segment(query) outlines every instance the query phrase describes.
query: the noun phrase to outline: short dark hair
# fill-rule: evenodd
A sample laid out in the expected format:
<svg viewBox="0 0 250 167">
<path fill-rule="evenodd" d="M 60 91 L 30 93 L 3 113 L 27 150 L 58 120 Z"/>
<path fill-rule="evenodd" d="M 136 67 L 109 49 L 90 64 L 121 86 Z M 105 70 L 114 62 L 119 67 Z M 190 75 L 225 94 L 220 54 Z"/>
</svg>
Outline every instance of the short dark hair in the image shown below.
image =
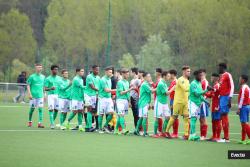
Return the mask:
<svg viewBox="0 0 250 167">
<path fill-rule="evenodd" d="M 177 71 L 175 69 L 171 69 L 170 71 L 169 69 L 169 73 L 173 75 L 177 76 Z"/>
<path fill-rule="evenodd" d="M 68 70 L 64 69 L 61 71 L 61 75 L 62 74 L 66 72 L 68 72 Z"/>
<path fill-rule="evenodd" d="M 161 75 L 163 76 L 161 77 L 167 76 L 168 73 L 169 75 L 169 71 L 163 71 Z"/>
<path fill-rule="evenodd" d="M 80 72 L 83 68 L 76 68 L 76 72 Z"/>
<path fill-rule="evenodd" d="M 199 69 L 203 72 L 206 73 L 206 69 Z"/>
<path fill-rule="evenodd" d="M 189 69 L 190 69 L 190 66 L 185 65 L 182 67 L 182 71 Z"/>
<path fill-rule="evenodd" d="M 245 82 L 248 82 L 248 75 L 242 74 L 241 77 Z"/>
<path fill-rule="evenodd" d="M 40 63 L 36 63 L 35 66 L 42 66 L 42 64 Z"/>
<path fill-rule="evenodd" d="M 142 76 L 145 77 L 149 74 L 148 72 L 144 72 Z"/>
<path fill-rule="evenodd" d="M 57 65 L 51 65 L 51 70 L 55 70 L 53 69 L 58 68 L 60 67 Z"/>
<path fill-rule="evenodd" d="M 128 73 L 130 71 L 126 68 L 122 68 L 121 71 L 121 73 Z"/>
<path fill-rule="evenodd" d="M 162 73 L 163 69 L 162 71 L 162 68 L 156 68 L 155 71 L 159 73 Z"/>
<path fill-rule="evenodd" d="M 212 73 L 212 77 L 219 77 L 219 74 L 217 73 Z"/>
<path fill-rule="evenodd" d="M 112 70 L 113 70 L 113 67 L 111 66 L 107 66 L 106 68 L 105 66 L 105 71 Z"/>
<path fill-rule="evenodd" d="M 225 63 L 218 63 L 220 64 L 217 66 L 222 67 L 225 69 L 227 69 L 227 64 Z"/>
<path fill-rule="evenodd" d="M 92 69 L 94 69 L 100 66 L 96 65 L 92 65 Z"/>
<path fill-rule="evenodd" d="M 197 70 L 193 72 L 193 75 L 196 76 L 204 71 L 200 70 Z"/>
<path fill-rule="evenodd" d="M 138 75 L 138 68 L 137 67 L 133 67 L 132 69 L 131 67 L 131 71 L 137 75 Z"/>
</svg>

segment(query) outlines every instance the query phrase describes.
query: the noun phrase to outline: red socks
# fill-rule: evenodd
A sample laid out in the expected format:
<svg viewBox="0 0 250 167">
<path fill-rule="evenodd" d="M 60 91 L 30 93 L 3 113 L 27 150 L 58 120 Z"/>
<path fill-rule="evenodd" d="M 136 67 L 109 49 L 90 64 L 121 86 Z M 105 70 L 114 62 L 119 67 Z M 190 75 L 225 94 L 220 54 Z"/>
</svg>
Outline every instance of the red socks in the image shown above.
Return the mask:
<svg viewBox="0 0 250 167">
<path fill-rule="evenodd" d="M 221 120 L 217 120 L 215 121 L 216 129 L 215 127 L 216 131 L 216 138 L 219 139 L 220 139 L 221 129 Z"/>
<path fill-rule="evenodd" d="M 177 137 L 178 133 L 179 122 L 178 118 L 174 120 L 173 127 L 173 135 L 176 135 Z"/>
<path fill-rule="evenodd" d="M 216 120 L 212 120 L 212 139 L 215 139 L 216 137 Z"/>
<path fill-rule="evenodd" d="M 247 123 L 241 123 L 242 129 L 242 141 L 246 140 L 246 137 L 247 135 L 250 140 L 250 125 Z"/>
<path fill-rule="evenodd" d="M 162 118 L 158 118 L 158 131 L 162 133 L 162 128 L 163 122 Z"/>
<path fill-rule="evenodd" d="M 207 135 L 207 131 L 208 127 L 205 123 L 204 125 L 201 125 L 200 128 L 200 133 L 201 137 L 206 137 Z"/>
<path fill-rule="evenodd" d="M 229 140 L 229 126 L 228 115 L 226 114 L 227 115 L 222 115 L 222 125 L 224 133 L 224 138 L 227 140 Z"/>
</svg>

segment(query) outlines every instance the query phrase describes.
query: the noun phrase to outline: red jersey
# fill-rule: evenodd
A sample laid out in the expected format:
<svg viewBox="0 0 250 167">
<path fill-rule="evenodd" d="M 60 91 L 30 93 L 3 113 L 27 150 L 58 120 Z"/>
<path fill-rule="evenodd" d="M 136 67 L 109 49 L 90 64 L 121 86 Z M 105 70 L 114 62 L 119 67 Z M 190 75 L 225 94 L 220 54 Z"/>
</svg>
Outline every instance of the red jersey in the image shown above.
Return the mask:
<svg viewBox="0 0 250 167">
<path fill-rule="evenodd" d="M 211 91 L 207 92 L 206 96 L 210 98 L 212 98 L 212 102 L 211 111 L 213 112 L 218 111 L 219 107 L 219 93 L 220 95 L 219 90 L 219 84 L 220 83 L 216 82 L 213 87 L 214 91 Z"/>
<path fill-rule="evenodd" d="M 250 90 L 248 85 L 245 84 L 241 86 L 238 98 L 238 107 L 239 109 L 243 107 L 242 106 L 250 105 Z"/>
<path fill-rule="evenodd" d="M 201 81 L 202 88 L 203 90 L 207 90 L 207 88 L 209 84 L 207 80 L 205 79 Z M 205 93 L 203 96 L 206 98 L 208 95 L 208 93 Z"/>
<path fill-rule="evenodd" d="M 232 97 L 234 92 L 234 84 L 231 74 L 227 72 L 223 73 L 220 77 L 220 82 L 219 80 L 220 88 L 220 96 L 227 96 Z"/>
<path fill-rule="evenodd" d="M 177 79 L 173 80 L 170 84 L 170 85 L 168 89 L 168 91 L 172 89 L 176 84 Z M 175 91 L 172 91 L 169 96 L 172 101 L 174 98 Z"/>
</svg>

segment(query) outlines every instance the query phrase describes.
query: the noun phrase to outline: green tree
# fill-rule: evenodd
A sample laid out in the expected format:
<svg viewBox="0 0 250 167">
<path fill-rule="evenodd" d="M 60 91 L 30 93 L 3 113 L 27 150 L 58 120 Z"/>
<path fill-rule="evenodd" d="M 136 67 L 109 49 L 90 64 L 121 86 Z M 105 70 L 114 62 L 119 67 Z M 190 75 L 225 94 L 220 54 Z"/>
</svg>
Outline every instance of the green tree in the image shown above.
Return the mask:
<svg viewBox="0 0 250 167">
<path fill-rule="evenodd" d="M 0 67 L 3 72 L 8 79 L 9 80 L 10 80 L 11 68 L 11 64 L 13 60 L 13 59 L 17 58 L 18 59 L 26 64 L 30 65 L 34 63 L 34 55 L 36 48 L 36 41 L 34 40 L 33 33 L 28 17 L 24 14 L 21 14 L 18 10 L 14 9 L 13 9 L 6 13 L 7 14 L 3 13 L 2 14 L 0 18 L 0 46 L 1 44 L 0 51 Z M 9 76 L 7 73 L 9 70 Z"/>
<path fill-rule="evenodd" d="M 135 64 L 133 56 L 129 53 L 125 53 L 127 54 L 123 54 L 122 59 L 121 58 L 118 62 L 120 67 L 129 68 L 135 67 Z"/>
</svg>

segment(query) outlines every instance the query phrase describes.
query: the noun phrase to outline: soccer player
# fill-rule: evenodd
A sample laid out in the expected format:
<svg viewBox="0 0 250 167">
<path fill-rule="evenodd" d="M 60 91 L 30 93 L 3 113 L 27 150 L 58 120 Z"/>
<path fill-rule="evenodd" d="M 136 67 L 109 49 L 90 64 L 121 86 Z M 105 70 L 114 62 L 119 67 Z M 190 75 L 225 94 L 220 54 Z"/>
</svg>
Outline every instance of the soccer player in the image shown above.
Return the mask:
<svg viewBox="0 0 250 167">
<path fill-rule="evenodd" d="M 224 138 L 225 142 L 230 142 L 229 139 L 229 123 L 228 114 L 231 107 L 231 100 L 233 96 L 234 90 L 234 84 L 233 79 L 230 73 L 226 71 L 227 69 L 227 64 L 225 63 L 221 63 L 218 65 L 218 69 L 220 76 L 221 74 L 219 83 L 220 85 L 219 89 L 220 95 L 219 104 L 219 108 L 221 115 L 223 131 L 224 131 Z"/>
<path fill-rule="evenodd" d="M 112 73 L 112 67 L 106 67 L 105 70 L 105 75 L 101 78 L 100 83 L 99 95 L 98 106 L 98 113 L 99 133 L 103 133 L 103 130 L 107 131 L 105 132 L 110 132 L 108 128 L 108 125 L 109 123 L 112 119 L 114 111 L 114 105 L 111 97 L 111 93 L 116 90 L 111 89 L 111 78 L 113 74 Z M 104 114 L 107 115 L 105 124 L 104 125 L 104 129 L 102 129 L 103 116 Z"/>
<path fill-rule="evenodd" d="M 169 95 L 170 101 L 170 105 L 171 115 L 173 115 L 173 106 L 174 102 L 175 88 L 177 80 L 177 71 L 174 69 L 173 69 L 169 71 L 170 75 L 170 80 L 171 82 L 168 90 L 170 94 Z M 173 133 L 171 134 L 172 138 L 178 138 L 178 134 L 179 120 L 177 117 L 174 121 L 173 126 Z M 164 131 L 165 133 L 165 130 Z"/>
<path fill-rule="evenodd" d="M 128 80 L 129 76 L 129 70 L 127 69 L 122 69 L 121 71 L 122 75 L 122 79 L 118 81 L 116 89 L 116 98 L 117 114 L 118 116 L 117 120 L 114 134 L 118 134 L 118 127 L 121 126 L 122 133 L 125 135 L 130 132 L 127 130 L 125 130 L 125 117 L 124 119 L 125 114 L 127 114 L 129 106 L 129 100 L 130 96 L 129 92 L 134 89 L 133 87 L 129 88 L 129 84 Z"/>
<path fill-rule="evenodd" d="M 237 114 L 239 115 L 242 129 L 242 133 L 241 131 L 242 136 L 241 141 L 238 143 L 243 144 L 250 144 L 250 125 L 248 124 L 249 120 L 250 102 L 250 89 L 248 85 L 247 84 L 248 80 L 248 76 L 246 75 L 241 75 L 239 82 L 241 86 L 238 98 L 238 109 Z M 248 140 L 246 140 L 246 135 L 248 136 Z"/>
<path fill-rule="evenodd" d="M 211 113 L 212 119 L 212 137 L 208 140 L 213 141 L 221 142 L 220 136 L 221 130 L 221 116 L 219 110 L 219 74 L 215 73 L 213 73 L 211 77 L 211 80 L 213 84 L 213 91 L 209 91 L 206 95 L 207 97 L 212 99 L 212 103 L 211 107 L 212 115 Z"/>
<path fill-rule="evenodd" d="M 29 118 L 28 127 L 32 127 L 32 116 L 35 109 L 36 108 L 38 108 L 39 118 L 38 124 L 38 128 L 44 128 L 43 124 L 42 126 L 43 117 L 44 91 L 43 87 L 44 83 L 45 76 L 42 74 L 41 73 L 42 69 L 42 65 L 40 64 L 35 64 L 35 73 L 29 76 L 28 80 L 27 81 L 27 88 L 28 94 L 30 101 L 30 105 Z"/>
<path fill-rule="evenodd" d="M 64 69 L 63 69 L 61 73 L 62 74 L 62 78 L 59 85 L 58 95 L 59 99 L 59 103 L 60 117 L 60 128 L 61 130 L 65 130 L 67 128 L 64 126 L 64 122 L 67 116 L 67 114 L 70 110 L 70 106 L 71 92 L 71 88 L 70 90 L 71 84 L 72 84 L 68 78 L 68 71 Z"/>
<path fill-rule="evenodd" d="M 136 127 L 138 119 L 138 108 L 139 94 L 139 90 L 140 82 L 141 82 L 139 78 L 138 77 L 138 68 L 134 67 L 135 68 L 131 68 L 131 75 L 133 78 L 130 83 L 130 87 L 134 87 L 136 89 L 131 90 L 130 94 L 131 98 L 130 96 L 131 106 L 132 110 L 134 119 L 134 126 Z"/>
<path fill-rule="evenodd" d="M 173 126 L 174 120 L 178 118 L 178 114 L 179 115 L 183 116 L 184 122 L 184 134 L 183 139 L 186 140 L 188 139 L 189 135 L 189 121 L 188 102 L 189 90 L 190 86 L 189 81 L 190 73 L 191 71 L 189 66 L 183 66 L 182 69 L 182 77 L 178 78 L 175 89 L 174 101 L 173 110 L 173 114 L 170 119 L 167 126 L 166 133 L 165 133 L 167 138 L 172 138 L 170 134 L 169 133 L 170 128 Z"/>
<path fill-rule="evenodd" d="M 83 84 L 83 80 L 82 78 L 84 74 L 84 69 L 80 68 L 77 68 L 76 71 L 76 75 L 73 79 L 72 81 L 71 92 L 71 99 L 72 99 L 71 103 L 71 107 L 72 111 L 70 114 L 66 128 L 69 129 L 70 122 L 75 116 L 77 113 L 78 125 L 79 129 L 77 130 L 82 131 L 84 130 L 82 126 L 83 113 L 84 105 L 84 91 L 85 87 Z M 89 130 L 85 131 L 88 132 L 88 131 Z"/>
<path fill-rule="evenodd" d="M 207 130 L 208 128 L 206 119 L 209 115 L 209 103 L 203 102 L 202 101 L 200 112 L 200 132 L 201 136 L 200 140 L 205 140 L 207 135 Z M 206 70 L 204 69 L 200 69 L 202 72 L 202 76 L 201 81 L 202 89 L 205 91 L 209 85 L 209 84 L 206 78 Z M 206 94 L 203 94 L 204 98 L 207 98 Z"/>
<path fill-rule="evenodd" d="M 200 109 L 202 102 L 208 103 L 204 97 L 203 95 L 207 92 L 207 90 L 203 90 L 202 87 L 201 83 L 202 75 L 202 70 L 199 70 L 194 72 L 195 79 L 191 82 L 190 86 L 189 101 L 189 108 L 190 126 L 191 129 L 190 132 L 189 140 L 199 140 L 200 138 L 200 137 L 196 135 L 196 123 L 197 119 L 200 115 Z"/>
<path fill-rule="evenodd" d="M 157 138 L 161 137 L 161 136 L 157 131 L 159 124 L 159 118 L 165 118 L 164 123 L 163 130 L 165 133 L 169 119 L 171 115 L 171 112 L 168 105 L 168 97 L 169 93 L 168 90 L 167 81 L 169 80 L 170 76 L 168 71 L 163 71 L 161 75 L 162 75 L 162 77 L 160 81 L 158 82 L 156 90 L 156 97 L 154 107 L 154 116 L 155 120 L 154 125 L 154 135 L 152 135 L 152 137 Z M 160 129 L 159 132 L 161 132 Z"/>
<path fill-rule="evenodd" d="M 47 90 L 48 94 L 48 106 L 50 122 L 50 128 L 53 129 L 55 128 L 55 126 L 54 122 L 57 116 L 59 107 L 58 94 L 59 82 L 60 84 L 61 77 L 57 75 L 58 73 L 58 68 L 60 68 L 56 65 L 52 65 L 51 68 L 51 75 L 48 76 L 45 80 L 44 87 L 46 92 Z"/>
<path fill-rule="evenodd" d="M 160 68 L 156 68 L 155 71 L 156 80 L 155 83 L 152 84 L 153 88 L 156 89 L 159 82 L 160 82 L 162 75 L 162 69 Z M 161 134 L 162 134 L 162 117 L 159 117 L 158 120 L 158 129 Z M 154 103 L 156 100 L 156 92 L 154 92 Z"/>
<path fill-rule="evenodd" d="M 89 74 L 86 79 L 86 88 L 84 92 L 85 106 L 87 106 L 87 114 L 86 131 L 94 132 L 92 131 L 96 130 L 92 128 L 92 113 L 95 117 L 96 123 L 96 129 L 98 129 L 98 119 L 96 107 L 97 97 L 99 89 L 100 77 L 98 76 L 99 74 L 99 66 L 95 65 L 93 65 L 92 68 L 92 73 Z"/>
<path fill-rule="evenodd" d="M 144 137 L 148 136 L 147 129 L 147 120 L 149 107 L 151 100 L 151 93 L 153 90 L 153 88 L 151 88 L 150 82 L 152 82 L 151 76 L 149 73 L 145 72 L 143 74 L 144 81 L 141 86 L 140 89 L 139 104 L 138 102 L 139 112 L 139 120 L 138 120 L 136 128 L 134 133 L 135 135 L 139 135 L 139 131 L 141 126 L 143 127 L 143 131 L 144 131 L 143 135 Z"/>
</svg>

